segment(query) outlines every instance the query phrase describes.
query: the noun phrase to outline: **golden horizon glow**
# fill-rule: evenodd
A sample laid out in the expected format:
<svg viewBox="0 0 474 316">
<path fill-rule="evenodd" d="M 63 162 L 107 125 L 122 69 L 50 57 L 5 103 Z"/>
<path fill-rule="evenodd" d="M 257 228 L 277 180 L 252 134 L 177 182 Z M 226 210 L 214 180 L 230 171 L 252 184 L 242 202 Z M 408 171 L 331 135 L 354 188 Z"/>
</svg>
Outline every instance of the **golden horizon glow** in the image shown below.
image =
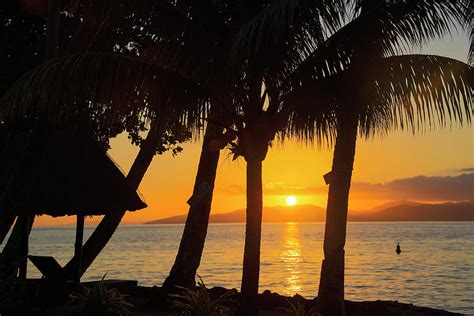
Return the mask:
<svg viewBox="0 0 474 316">
<path fill-rule="evenodd" d="M 286 204 L 289 206 L 293 206 L 297 204 L 297 198 L 294 196 L 287 196 L 286 199 Z"/>
</svg>

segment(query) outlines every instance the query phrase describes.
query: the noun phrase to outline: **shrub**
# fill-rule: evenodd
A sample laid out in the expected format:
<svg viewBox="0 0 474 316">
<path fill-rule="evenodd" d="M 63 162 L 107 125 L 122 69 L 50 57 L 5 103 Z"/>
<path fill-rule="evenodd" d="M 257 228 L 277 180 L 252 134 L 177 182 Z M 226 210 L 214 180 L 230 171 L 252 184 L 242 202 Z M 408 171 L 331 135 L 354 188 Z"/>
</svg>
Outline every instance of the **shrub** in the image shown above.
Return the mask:
<svg viewBox="0 0 474 316">
<path fill-rule="evenodd" d="M 200 316 L 230 315 L 234 313 L 234 309 L 238 302 L 230 297 L 235 294 L 233 291 L 228 291 L 215 299 L 212 299 L 205 284 L 200 276 L 197 275 L 199 279 L 197 287 L 193 289 L 190 289 L 182 287 L 176 287 L 181 290 L 181 294 L 169 294 L 170 302 L 173 307 L 186 315 Z"/>
<path fill-rule="evenodd" d="M 279 308 L 279 310 L 283 312 L 285 315 L 298 316 L 319 316 L 322 314 L 320 314 L 315 311 L 315 307 L 310 308 L 312 309 L 307 310 L 305 309 L 305 305 L 301 303 L 294 303 L 287 299 L 288 304 L 289 306 L 285 308 Z"/>
<path fill-rule="evenodd" d="M 79 293 L 75 293 L 71 295 L 72 303 L 75 304 L 82 315 L 131 315 L 130 308 L 134 306 L 127 302 L 124 296 L 116 289 L 107 287 L 104 283 L 105 275 L 104 276 L 99 283 L 92 287 L 82 286 L 82 291 Z"/>
</svg>

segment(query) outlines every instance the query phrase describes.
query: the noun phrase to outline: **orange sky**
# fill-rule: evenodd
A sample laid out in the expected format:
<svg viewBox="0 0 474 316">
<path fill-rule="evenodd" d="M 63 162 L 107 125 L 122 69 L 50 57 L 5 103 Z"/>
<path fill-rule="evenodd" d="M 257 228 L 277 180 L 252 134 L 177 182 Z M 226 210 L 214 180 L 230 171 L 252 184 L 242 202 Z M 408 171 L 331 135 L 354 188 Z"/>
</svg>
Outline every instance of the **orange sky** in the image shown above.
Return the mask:
<svg viewBox="0 0 474 316">
<path fill-rule="evenodd" d="M 384 138 L 377 137 L 367 140 L 359 139 L 358 143 L 353 176 L 353 181 L 374 183 L 383 182 L 420 175 L 449 175 L 460 169 L 474 167 L 474 127 L 455 127 L 414 136 L 408 132 L 395 132 Z M 147 209 L 126 215 L 124 223 L 138 223 L 159 218 L 186 213 L 188 209 L 187 200 L 191 195 L 198 163 L 201 144 L 197 142 L 184 145 L 184 152 L 173 158 L 170 153 L 155 157 L 141 185 L 139 190 L 148 205 Z M 290 195 L 292 188 L 324 187 L 323 175 L 331 169 L 332 159 L 332 151 L 325 148 L 312 148 L 293 142 L 288 142 L 283 146 L 275 146 L 271 148 L 263 165 L 263 177 L 264 187 L 271 193 L 276 187 L 281 194 L 287 187 Z M 213 203 L 213 213 L 227 212 L 245 207 L 245 163 L 242 159 L 232 161 L 228 151 L 222 150 L 219 164 Z M 423 49 L 423 53 L 444 55 L 466 61 L 468 40 L 466 35 L 462 34 L 452 39 L 434 42 L 427 48 Z M 127 172 L 138 150 L 128 142 L 125 134 L 111 141 L 112 148 L 108 154 Z M 314 204 L 325 207 L 326 203 L 326 195 L 297 195 L 297 204 Z M 351 199 L 350 209 L 367 209 L 383 202 L 371 199 Z M 75 218 L 70 217 L 54 219 L 47 217 L 41 217 L 36 220 L 37 225 L 60 225 L 74 222 Z M 278 195 L 264 194 L 264 204 L 268 206 L 284 205 L 287 194 Z"/>
</svg>

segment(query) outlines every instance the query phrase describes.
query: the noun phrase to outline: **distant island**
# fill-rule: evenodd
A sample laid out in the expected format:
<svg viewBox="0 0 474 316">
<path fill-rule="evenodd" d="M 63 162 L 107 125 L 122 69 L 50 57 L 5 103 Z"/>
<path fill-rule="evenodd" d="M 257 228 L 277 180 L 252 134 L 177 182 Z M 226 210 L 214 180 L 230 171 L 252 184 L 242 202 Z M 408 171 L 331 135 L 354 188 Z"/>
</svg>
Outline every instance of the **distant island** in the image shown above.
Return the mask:
<svg viewBox="0 0 474 316">
<path fill-rule="evenodd" d="M 474 201 L 452 202 L 448 203 L 434 204 L 419 203 L 410 201 L 398 201 L 388 203 L 365 212 L 357 211 L 349 211 L 349 221 L 357 222 L 364 221 L 474 221 Z M 315 205 L 297 205 L 295 206 L 285 206 L 265 207 L 263 214 L 263 222 L 269 223 L 280 222 L 321 222 L 325 221 L 325 209 Z M 226 213 L 214 214 L 210 216 L 210 223 L 245 223 L 245 209 L 241 209 Z M 147 222 L 143 224 L 183 224 L 186 220 L 186 215 L 180 215 Z"/>
</svg>

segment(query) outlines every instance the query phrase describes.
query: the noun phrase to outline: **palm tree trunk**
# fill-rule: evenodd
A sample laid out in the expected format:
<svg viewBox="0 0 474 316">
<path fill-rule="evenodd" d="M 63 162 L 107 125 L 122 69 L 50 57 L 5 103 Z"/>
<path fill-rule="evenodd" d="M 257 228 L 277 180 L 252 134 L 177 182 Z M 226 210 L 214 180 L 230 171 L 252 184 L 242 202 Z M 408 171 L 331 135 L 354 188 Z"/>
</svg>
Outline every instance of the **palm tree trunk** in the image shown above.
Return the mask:
<svg viewBox="0 0 474 316">
<path fill-rule="evenodd" d="M 84 245 L 82 250 L 81 275 L 86 271 L 107 244 L 116 230 L 125 214 L 125 211 L 111 214 L 105 215 L 90 237 Z M 156 149 L 160 139 L 151 129 L 147 137 L 143 143 L 137 156 L 127 176 L 127 180 L 131 188 L 135 190 L 137 189 L 151 162 L 156 152 Z M 78 263 L 78 259 L 75 255 L 67 264 L 64 268 L 64 271 L 67 275 L 72 276 L 77 268 Z"/>
<path fill-rule="evenodd" d="M 348 207 L 348 200 L 355 153 L 358 121 L 357 117 L 349 114 L 343 114 L 338 131 L 336 141 L 334 153 L 332 173 L 330 178 L 327 209 L 324 243 L 324 252 L 325 258 L 322 265 L 318 299 L 324 316 L 344 315 L 344 266 L 345 256 L 344 249 L 346 237 L 346 230 Z"/>
<path fill-rule="evenodd" d="M 247 187 L 246 196 L 247 200 L 246 221 L 246 231 L 244 252 L 242 281 L 241 290 L 242 294 L 246 297 L 254 297 L 258 294 L 259 276 L 260 254 L 261 231 L 263 202 L 262 191 L 262 161 L 258 160 L 249 160 L 247 163 Z"/>
<path fill-rule="evenodd" d="M 219 150 L 209 150 L 209 143 L 213 137 L 222 133 L 223 129 L 219 127 L 208 125 L 203 142 L 200 159 L 194 187 L 193 194 L 197 194 L 202 185 L 210 187 L 210 192 L 203 197 L 200 201 L 190 207 L 177 256 L 170 272 L 170 274 L 163 283 L 163 287 L 170 288 L 177 286 L 191 287 L 195 285 L 195 276 L 201 260 L 207 233 L 208 225 L 212 202 L 212 198 L 218 163 L 220 154 Z"/>
</svg>

